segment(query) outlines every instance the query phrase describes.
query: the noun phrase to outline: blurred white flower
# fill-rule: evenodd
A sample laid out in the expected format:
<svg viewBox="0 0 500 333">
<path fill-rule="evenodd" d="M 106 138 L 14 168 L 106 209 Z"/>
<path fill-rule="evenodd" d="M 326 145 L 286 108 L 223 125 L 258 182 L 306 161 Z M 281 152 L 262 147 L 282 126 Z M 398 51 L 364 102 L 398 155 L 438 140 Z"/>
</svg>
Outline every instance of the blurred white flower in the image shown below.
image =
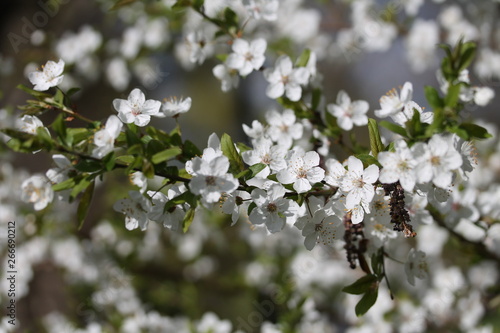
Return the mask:
<svg viewBox="0 0 500 333">
<path fill-rule="evenodd" d="M 95 133 L 94 138 L 94 143 L 97 147 L 92 150 L 92 156 L 99 158 L 104 157 L 114 149 L 114 141 L 118 136 L 121 130 L 123 125 L 119 118 L 115 115 L 111 115 L 106 122 L 105 127 Z"/>
<path fill-rule="evenodd" d="M 254 70 L 259 70 L 263 64 L 265 60 L 264 54 L 267 47 L 267 41 L 261 38 L 256 39 L 249 43 L 247 40 L 239 38 L 234 40 L 232 47 L 233 52 L 227 57 L 226 63 L 228 67 L 239 71 L 240 75 L 245 76 L 249 74 Z"/>
<path fill-rule="evenodd" d="M 405 263 L 405 271 L 407 278 L 408 282 L 413 286 L 415 285 L 415 278 L 422 279 L 426 278 L 428 273 L 428 268 L 427 263 L 425 260 L 425 252 L 420 251 L 413 248 L 409 251 L 407 260 Z"/>
<path fill-rule="evenodd" d="M 125 225 L 128 230 L 133 230 L 139 227 L 144 231 L 146 229 L 149 222 L 148 214 L 150 213 L 151 209 L 151 202 L 143 196 L 140 192 L 136 191 L 129 191 L 129 198 L 122 199 L 116 202 L 113 207 L 115 211 L 120 212 L 126 215 L 125 220 Z"/>
<path fill-rule="evenodd" d="M 34 210 L 41 210 L 45 208 L 48 204 L 52 202 L 54 195 L 50 181 L 45 177 L 41 175 L 35 175 L 25 180 L 21 185 L 21 200 L 26 201 L 24 202 L 34 203 Z"/>
<path fill-rule="evenodd" d="M 266 90 L 266 93 L 269 98 L 275 99 L 284 95 L 292 101 L 296 101 L 300 100 L 302 93 L 301 85 L 304 85 L 308 83 L 310 73 L 306 67 L 293 68 L 292 60 L 287 56 L 283 55 L 276 60 L 274 68 L 269 68 L 264 71 L 264 76 L 269 83 L 270 83 Z"/>
<path fill-rule="evenodd" d="M 327 111 L 337 118 L 337 122 L 339 127 L 347 131 L 351 130 L 353 128 L 353 124 L 357 126 L 363 126 L 368 123 L 368 119 L 366 115 L 369 108 L 369 104 L 363 100 L 352 101 L 348 95 L 345 91 L 341 90 L 337 96 L 336 104 L 327 104 Z"/>
<path fill-rule="evenodd" d="M 184 99 L 182 98 L 178 100 L 175 96 L 166 100 L 162 103 L 161 110 L 162 112 L 157 116 L 163 117 L 161 116 L 174 117 L 182 113 L 186 113 L 190 110 L 192 102 L 192 98 L 188 97 Z"/>
</svg>

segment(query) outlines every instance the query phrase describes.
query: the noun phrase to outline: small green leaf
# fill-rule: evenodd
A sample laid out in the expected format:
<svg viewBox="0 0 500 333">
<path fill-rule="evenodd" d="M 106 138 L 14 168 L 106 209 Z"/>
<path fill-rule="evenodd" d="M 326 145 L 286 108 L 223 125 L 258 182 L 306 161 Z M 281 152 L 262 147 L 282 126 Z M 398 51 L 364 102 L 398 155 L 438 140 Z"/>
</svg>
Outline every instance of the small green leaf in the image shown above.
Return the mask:
<svg viewBox="0 0 500 333">
<path fill-rule="evenodd" d="M 236 145 L 240 152 L 241 153 L 246 152 L 244 151 L 248 151 L 254 149 L 250 147 L 243 143 L 239 142 L 237 142 Z"/>
<path fill-rule="evenodd" d="M 371 152 L 375 158 L 377 157 L 379 152 L 383 151 L 384 147 L 383 143 L 382 143 L 377 122 L 375 119 L 369 118 L 368 120 L 368 124 L 369 136 Z"/>
<path fill-rule="evenodd" d="M 296 67 L 306 67 L 308 63 L 310 57 L 311 51 L 310 49 L 305 49 L 299 57 L 296 62 Z"/>
<path fill-rule="evenodd" d="M 90 184 L 85 190 L 80 200 L 77 211 L 78 225 L 79 223 L 78 230 L 82 228 L 85 218 L 87 215 L 90 204 L 91 203 L 94 191 L 95 183 L 93 180 Z"/>
<path fill-rule="evenodd" d="M 378 280 L 376 275 L 372 274 L 368 274 L 360 278 L 350 285 L 347 286 L 342 289 L 342 291 L 347 293 L 352 294 L 358 295 L 366 293 L 373 285 L 378 283 Z"/>
<path fill-rule="evenodd" d="M 40 141 L 45 147 L 45 149 L 49 151 L 53 149 L 54 143 L 54 142 L 50 134 L 47 129 L 48 128 L 43 127 L 39 127 L 36 129 L 37 135 L 37 137 Z"/>
<path fill-rule="evenodd" d="M 54 191 L 60 191 L 72 188 L 75 186 L 75 179 L 73 178 L 69 178 L 57 184 L 52 185 L 53 192 Z"/>
<path fill-rule="evenodd" d="M 440 97 L 438 92 L 434 87 L 430 86 L 425 86 L 424 88 L 425 96 L 430 106 L 434 109 L 443 108 L 444 106 L 444 102 L 442 98 Z"/>
<path fill-rule="evenodd" d="M 379 125 L 389 130 L 394 133 L 398 134 L 404 137 L 408 138 L 408 135 L 405 129 L 402 127 L 396 124 L 386 121 L 382 121 L 378 123 L 381 124 Z"/>
<path fill-rule="evenodd" d="M 196 208 L 193 207 L 189 208 L 182 222 L 182 224 L 183 232 L 186 233 L 189 229 L 189 228 L 193 221 L 195 214 L 195 209 Z"/>
<path fill-rule="evenodd" d="M 355 157 L 362 161 L 364 167 L 366 168 L 371 165 L 374 164 L 378 166 L 380 168 L 382 167 L 378 160 L 374 157 L 370 155 L 366 154 L 356 154 Z"/>
<path fill-rule="evenodd" d="M 72 190 L 70 194 L 70 202 L 81 192 L 83 191 L 90 185 L 91 181 L 89 177 L 85 177 L 85 178 L 80 179 L 78 183 L 76 183 Z"/>
<path fill-rule="evenodd" d="M 237 174 L 244 170 L 244 164 L 242 159 L 240 155 L 237 151 L 234 144 L 232 139 L 228 134 L 224 133 L 221 138 L 221 149 L 223 153 L 229 160 L 231 165 L 230 170 L 232 173 Z"/>
<path fill-rule="evenodd" d="M 261 163 L 257 163 L 249 167 L 249 169 L 251 172 L 250 176 L 246 179 L 250 179 L 254 177 L 260 172 L 266 168 L 266 164 Z"/>
<path fill-rule="evenodd" d="M 91 173 L 96 172 L 102 170 L 102 164 L 98 161 L 91 159 L 80 159 L 78 163 L 74 166 L 75 169 L 81 172 L 86 172 Z"/>
<path fill-rule="evenodd" d="M 115 165 L 115 153 L 113 152 L 111 152 L 102 158 L 102 161 L 105 167 L 106 171 L 112 171 Z"/>
<path fill-rule="evenodd" d="M 460 58 L 457 70 L 459 73 L 465 69 L 469 67 L 475 57 L 476 53 L 476 44 L 473 42 L 467 42 L 462 45 L 461 51 Z"/>
<path fill-rule="evenodd" d="M 378 284 L 374 287 L 369 289 L 357 304 L 355 308 L 355 312 L 358 317 L 364 315 L 376 302 L 378 295 Z"/>
<path fill-rule="evenodd" d="M 462 129 L 467 132 L 469 138 L 484 139 L 493 137 L 491 136 L 485 128 L 475 124 L 471 123 L 462 123 L 458 128 Z"/>
<path fill-rule="evenodd" d="M 314 88 L 312 92 L 312 97 L 311 106 L 312 110 L 317 110 L 321 101 L 322 94 L 322 90 L 319 88 Z"/>
<path fill-rule="evenodd" d="M 119 156 L 114 159 L 118 162 L 122 162 L 128 165 L 134 162 L 135 158 L 133 155 L 121 155 L 123 156 Z"/>
<path fill-rule="evenodd" d="M 137 145 L 137 144 L 142 146 L 142 142 L 138 136 L 134 131 L 133 129 L 129 128 L 125 131 L 127 141 L 127 145 L 130 146 Z"/>
<path fill-rule="evenodd" d="M 16 87 L 19 89 L 33 96 L 34 97 L 41 99 L 47 98 L 51 96 L 50 94 L 34 90 L 29 88 L 22 84 L 20 84 Z"/>
<path fill-rule="evenodd" d="M 153 164 L 158 164 L 169 160 L 174 158 L 178 155 L 182 153 L 182 149 L 178 147 L 174 147 L 162 151 L 153 155 L 151 160 Z"/>
</svg>

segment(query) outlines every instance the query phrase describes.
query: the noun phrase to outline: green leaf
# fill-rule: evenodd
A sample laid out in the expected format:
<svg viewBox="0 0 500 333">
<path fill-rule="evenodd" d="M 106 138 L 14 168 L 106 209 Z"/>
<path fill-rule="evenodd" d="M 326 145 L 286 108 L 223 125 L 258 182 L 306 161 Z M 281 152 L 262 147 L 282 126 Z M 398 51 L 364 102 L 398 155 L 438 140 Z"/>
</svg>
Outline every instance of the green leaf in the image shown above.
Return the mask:
<svg viewBox="0 0 500 333">
<path fill-rule="evenodd" d="M 378 283 L 378 279 L 376 275 L 372 274 L 368 274 L 360 278 L 350 285 L 347 286 L 342 289 L 342 291 L 347 293 L 352 294 L 358 295 L 366 293 L 371 288 Z"/>
<path fill-rule="evenodd" d="M 408 135 L 405 129 L 402 127 L 396 124 L 386 121 L 381 121 L 380 120 L 379 125 L 389 130 L 394 133 L 398 134 L 404 137 L 408 138 Z"/>
<path fill-rule="evenodd" d="M 63 107 L 64 105 L 64 96 L 63 92 L 59 89 L 58 90 L 57 88 L 56 93 L 54 96 L 54 101 L 56 105 Z"/>
<path fill-rule="evenodd" d="M 20 84 L 16 87 L 19 89 L 31 95 L 36 98 L 43 99 L 51 96 L 50 94 L 34 90 L 29 88 L 22 84 Z"/>
<path fill-rule="evenodd" d="M 163 151 L 166 147 L 163 143 L 158 140 L 154 139 L 149 136 L 146 136 L 151 139 L 147 142 L 146 149 L 146 155 L 150 158 L 156 154 Z"/>
<path fill-rule="evenodd" d="M 146 177 L 150 179 L 153 178 L 155 174 L 155 170 L 153 164 L 149 161 L 150 160 L 144 159 L 142 166 L 142 172 Z"/>
<path fill-rule="evenodd" d="M 241 153 L 246 152 L 244 151 L 248 151 L 254 149 L 250 147 L 243 143 L 239 142 L 237 142 L 236 145 L 240 152 Z"/>
<path fill-rule="evenodd" d="M 305 49 L 299 57 L 296 62 L 296 67 L 306 67 L 308 63 L 310 57 L 311 51 L 310 49 Z"/>
<path fill-rule="evenodd" d="M 69 137 L 67 135 L 67 130 L 63 115 L 62 113 L 57 116 L 55 120 L 52 124 L 51 126 L 54 130 L 61 142 L 66 145 L 71 145 L 68 142 Z M 70 137 L 71 141 L 74 138 Z"/>
<path fill-rule="evenodd" d="M 196 208 L 193 207 L 189 208 L 182 222 L 182 224 L 183 232 L 186 233 L 189 229 L 189 228 L 193 221 L 195 214 L 195 209 Z"/>
<path fill-rule="evenodd" d="M 420 113 L 416 110 L 414 108 L 413 112 L 414 111 L 412 118 L 405 123 L 406 128 L 408 133 L 411 138 L 415 138 L 422 134 L 423 127 L 420 118 Z"/>
<path fill-rule="evenodd" d="M 195 144 L 188 140 L 186 140 L 183 145 L 183 155 L 186 159 L 190 159 L 197 156 L 201 156 L 202 154 L 202 152 Z"/>
<path fill-rule="evenodd" d="M 86 216 L 87 216 L 88 210 L 93 196 L 95 184 L 95 181 L 92 181 L 89 186 L 87 186 L 80 200 L 80 202 L 77 209 L 78 226 L 78 230 L 81 230 L 82 227 Z"/>
<path fill-rule="evenodd" d="M 358 317 L 364 315 L 376 302 L 378 295 L 378 284 L 376 287 L 369 289 L 357 304 L 355 308 L 355 312 Z"/>
<path fill-rule="evenodd" d="M 45 127 L 39 127 L 36 129 L 37 135 L 37 137 L 43 145 L 44 145 L 45 149 L 49 151 L 53 149 L 54 143 L 53 139 L 48 131 Z"/>
<path fill-rule="evenodd" d="M 469 138 L 484 139 L 493 137 L 491 136 L 485 128 L 475 124 L 471 123 L 463 123 L 458 127 L 461 129 L 467 132 Z"/>
<path fill-rule="evenodd" d="M 364 168 L 366 168 L 371 165 L 374 164 L 378 166 L 380 168 L 382 167 L 378 160 L 374 157 L 370 155 L 366 154 L 356 154 L 355 157 L 362 161 Z"/>
<path fill-rule="evenodd" d="M 102 164 L 98 161 L 91 159 L 80 159 L 78 163 L 74 166 L 75 169 L 81 172 L 86 172 L 91 173 L 99 171 L 103 168 Z"/>
<path fill-rule="evenodd" d="M 72 188 L 75 186 L 75 179 L 73 178 L 69 178 L 57 184 L 52 185 L 52 188 L 55 192 L 64 190 Z"/>
<path fill-rule="evenodd" d="M 375 119 L 369 118 L 368 120 L 368 124 L 369 136 L 371 152 L 375 158 L 377 157 L 379 152 L 383 151 L 384 147 L 383 143 L 382 143 L 377 122 Z"/>
<path fill-rule="evenodd" d="M 430 106 L 434 109 L 443 108 L 444 106 L 444 102 L 442 98 L 440 96 L 438 92 L 434 87 L 430 86 L 425 86 L 424 88 L 425 96 Z"/>
<path fill-rule="evenodd" d="M 134 131 L 133 129 L 129 128 L 125 131 L 127 141 L 127 145 L 130 146 L 136 145 L 138 144 L 142 146 L 142 142 L 138 136 Z"/>
<path fill-rule="evenodd" d="M 66 93 L 67 96 L 70 97 L 77 93 L 77 92 L 81 90 L 81 88 L 75 87 L 74 88 L 70 88 Z"/>
<path fill-rule="evenodd" d="M 319 88 L 314 88 L 312 92 L 312 97 L 311 106 L 312 110 L 317 110 L 321 101 L 322 94 L 322 90 Z"/>
<path fill-rule="evenodd" d="M 83 141 L 87 140 L 87 138 L 91 135 L 91 131 L 87 129 L 83 128 L 67 128 L 66 131 L 67 137 L 67 141 L 70 142 L 75 145 Z"/>
<path fill-rule="evenodd" d="M 116 157 L 115 161 L 120 162 L 122 162 L 128 165 L 134 162 L 135 158 L 133 155 L 124 155 Z"/>
<path fill-rule="evenodd" d="M 182 153 L 182 149 L 178 147 L 174 147 L 162 151 L 153 155 L 151 160 L 153 164 L 158 164 L 171 159 Z"/>
<path fill-rule="evenodd" d="M 476 51 L 476 44 L 473 42 L 467 42 L 463 44 L 462 45 L 461 52 L 457 70 L 459 74 L 462 70 L 463 70 L 469 67 L 475 57 Z"/>
<path fill-rule="evenodd" d="M 115 165 L 115 153 L 113 152 L 111 152 L 102 158 L 102 161 L 105 167 L 106 171 L 112 171 Z"/>
<path fill-rule="evenodd" d="M 236 149 L 232 139 L 228 134 L 224 133 L 221 138 L 221 149 L 224 155 L 229 158 L 230 164 L 230 170 L 233 174 L 237 174 L 244 170 L 244 164 L 242 159 Z"/>
<path fill-rule="evenodd" d="M 90 177 L 86 177 L 81 179 L 80 180 L 73 188 L 70 194 L 70 202 L 81 192 L 83 191 L 89 186 L 91 182 Z"/>
<path fill-rule="evenodd" d="M 371 266 L 374 273 L 378 278 L 379 281 L 383 278 L 384 274 L 384 254 L 383 247 L 376 252 L 371 256 Z"/>
<path fill-rule="evenodd" d="M 257 163 L 249 167 L 249 169 L 251 172 L 250 176 L 246 179 L 250 179 L 254 177 L 266 167 L 266 164 L 261 163 Z"/>
</svg>

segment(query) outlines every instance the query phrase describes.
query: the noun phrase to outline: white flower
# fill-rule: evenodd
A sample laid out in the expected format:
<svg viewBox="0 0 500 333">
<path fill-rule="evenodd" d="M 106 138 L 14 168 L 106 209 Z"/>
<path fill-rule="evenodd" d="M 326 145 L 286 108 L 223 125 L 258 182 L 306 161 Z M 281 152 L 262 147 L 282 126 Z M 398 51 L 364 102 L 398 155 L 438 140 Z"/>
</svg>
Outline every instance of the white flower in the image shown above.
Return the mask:
<svg viewBox="0 0 500 333">
<path fill-rule="evenodd" d="M 243 39 L 238 38 L 234 40 L 232 47 L 233 52 L 227 57 L 226 63 L 228 67 L 239 71 L 240 75 L 245 76 L 249 74 L 254 70 L 259 70 L 263 64 L 265 60 L 264 54 L 267 47 L 267 41 L 261 38 L 254 40 L 250 43 Z"/>
<path fill-rule="evenodd" d="M 259 163 L 265 164 L 266 168 L 259 172 L 257 176 L 265 179 L 269 174 L 277 172 L 287 167 L 287 165 L 285 160 L 286 150 L 283 146 L 277 145 L 273 145 L 272 140 L 263 137 L 254 141 L 254 149 L 243 152 L 242 157 L 243 161 L 250 166 Z"/>
<path fill-rule="evenodd" d="M 143 196 L 140 192 L 136 191 L 129 191 L 129 198 L 122 199 L 116 202 L 113 207 L 115 211 L 120 212 L 126 215 L 125 222 L 127 230 L 133 230 L 139 227 L 144 231 L 146 229 L 149 222 L 148 214 L 150 213 L 151 209 L 151 202 Z"/>
<path fill-rule="evenodd" d="M 186 214 L 182 205 L 176 205 L 165 212 L 165 204 L 169 201 L 187 191 L 184 185 L 174 185 L 167 191 L 167 195 L 158 191 L 148 191 L 147 194 L 153 199 L 153 206 L 151 211 L 148 216 L 150 220 L 157 222 L 162 223 L 164 227 L 171 229 L 173 231 L 177 231 L 181 230 L 183 220 Z"/>
<path fill-rule="evenodd" d="M 338 92 L 336 104 L 327 104 L 327 111 L 337 118 L 337 122 L 339 127 L 347 131 L 351 130 L 353 127 L 353 123 L 357 126 L 363 126 L 368 123 L 368 119 L 366 115 L 369 108 L 369 104 L 365 101 L 362 100 L 352 101 L 348 95 L 345 91 L 342 90 Z"/>
<path fill-rule="evenodd" d="M 267 112 L 265 116 L 269 127 L 267 130 L 267 133 L 272 140 L 278 144 L 286 148 L 292 147 L 293 140 L 297 140 L 301 138 L 303 133 L 303 124 L 296 122 L 296 118 L 295 114 L 293 110 L 288 109 L 283 111 L 281 114 L 274 110 Z"/>
<path fill-rule="evenodd" d="M 423 112 L 423 110 L 418 104 L 413 101 L 409 101 L 405 106 L 402 111 L 396 113 L 390 116 L 392 120 L 396 123 L 402 126 L 405 126 L 406 122 L 413 118 L 415 112 L 418 112 L 420 115 L 420 121 L 423 123 L 431 124 L 433 120 L 434 112 Z"/>
<path fill-rule="evenodd" d="M 474 103 L 480 106 L 485 106 L 490 103 L 490 101 L 494 98 L 495 94 L 494 90 L 488 87 L 473 87 L 474 97 Z"/>
<path fill-rule="evenodd" d="M 138 186 L 140 188 L 139 192 L 142 194 L 146 191 L 148 184 L 146 176 L 141 172 L 137 171 L 132 173 L 129 176 L 130 182 L 134 185 Z"/>
<path fill-rule="evenodd" d="M 294 68 L 291 60 L 288 56 L 284 55 L 276 59 L 275 67 L 264 70 L 264 75 L 266 79 L 270 84 L 266 89 L 266 93 L 269 98 L 275 99 L 284 95 L 292 101 L 296 101 L 300 100 L 302 93 L 301 85 L 307 84 L 309 79 L 309 73 L 308 69 L 304 67 Z"/>
<path fill-rule="evenodd" d="M 189 187 L 194 194 L 201 195 L 203 202 L 207 204 L 218 202 L 223 193 L 231 193 L 237 189 L 239 182 L 235 179 L 233 175 L 227 172 L 229 168 L 229 161 L 227 157 L 217 152 L 212 148 L 206 148 L 203 153 L 202 157 L 195 157 L 191 162 L 189 166 L 185 166 L 187 171 L 194 176 L 189 183 Z"/>
<path fill-rule="evenodd" d="M 162 117 L 166 116 L 170 117 L 174 117 L 178 115 L 178 114 L 185 113 L 190 110 L 192 102 L 191 98 L 189 96 L 185 99 L 182 98 L 178 100 L 174 96 L 174 98 L 167 99 L 164 103 L 163 102 L 161 108 L 162 114 L 161 112 L 158 116 Z"/>
<path fill-rule="evenodd" d="M 111 115 L 106 122 L 105 127 L 95 133 L 94 138 L 94 145 L 97 147 L 92 150 L 92 156 L 99 158 L 101 158 L 105 156 L 112 151 L 113 152 L 115 139 L 118 137 L 123 125 L 123 124 L 116 115 Z"/>
<path fill-rule="evenodd" d="M 269 21 L 274 21 L 278 18 L 277 13 L 279 6 L 279 0 L 249 0 L 245 6 L 245 7 L 249 12 L 251 16 L 257 20 L 262 19 Z"/>
<path fill-rule="evenodd" d="M 314 151 L 310 151 L 306 153 L 298 151 L 290 151 L 286 159 L 287 164 L 287 168 L 280 171 L 277 175 L 277 180 L 283 184 L 289 184 L 293 183 L 293 187 L 297 193 L 303 193 L 309 191 L 314 183 L 321 182 L 324 178 L 325 171 L 318 166 L 319 164 L 320 158 L 318 153 Z"/>
<path fill-rule="evenodd" d="M 325 180 L 326 183 L 332 186 L 339 187 L 341 186 L 341 183 L 344 177 L 347 173 L 347 171 L 343 165 L 338 161 L 332 158 L 329 158 L 325 163 L 326 167 Z"/>
<path fill-rule="evenodd" d="M 68 158 L 61 154 L 57 154 L 52 156 L 53 159 L 57 167 L 49 169 L 46 173 L 47 178 L 54 184 L 60 183 L 68 179 L 69 174 L 71 171 L 75 171 L 71 162 Z"/>
<path fill-rule="evenodd" d="M 445 138 L 440 135 L 435 135 L 429 140 L 428 144 L 422 143 L 415 144 L 412 148 L 415 158 L 419 161 L 416 170 L 418 181 L 422 183 L 428 182 L 432 180 L 433 184 L 443 189 L 448 187 L 452 181 L 453 171 L 459 168 L 463 162 L 460 154 L 449 141 L 449 138 Z"/>
<path fill-rule="evenodd" d="M 146 126 L 150 121 L 151 116 L 157 116 L 161 106 L 161 102 L 154 100 L 146 100 L 144 94 L 141 90 L 136 88 L 129 95 L 127 100 L 121 99 L 113 99 L 113 106 L 118 112 L 118 118 L 124 123 L 134 123 L 138 126 Z"/>
<path fill-rule="evenodd" d="M 425 253 L 421 251 L 412 248 L 409 253 L 407 260 L 405 264 L 405 274 L 406 272 L 408 282 L 413 286 L 415 285 L 415 277 L 419 279 L 423 279 L 427 277 L 428 271 L 427 263 L 425 260 Z"/>
<path fill-rule="evenodd" d="M 213 53 L 213 46 L 209 34 L 213 31 L 210 29 L 203 29 L 188 33 L 185 39 L 186 44 L 189 52 L 189 59 L 191 63 L 196 63 L 200 65 L 205 61 L 206 57 Z"/>
<path fill-rule="evenodd" d="M 45 177 L 41 175 L 35 175 L 25 180 L 21 185 L 21 200 L 27 202 L 34 203 L 34 210 L 41 210 L 45 208 L 48 204 L 52 202 L 54 194 L 50 181 Z"/>
<path fill-rule="evenodd" d="M 267 192 L 259 188 L 254 189 L 251 194 L 252 199 L 256 206 L 249 215 L 250 222 L 254 224 L 260 224 L 265 223 L 268 230 L 272 233 L 280 231 L 284 228 L 287 218 L 291 218 L 295 215 L 294 210 L 296 210 L 292 201 L 284 198 L 285 188 L 279 184 L 273 184 Z"/>
<path fill-rule="evenodd" d="M 227 92 L 234 88 L 237 88 L 239 84 L 239 80 L 238 71 L 230 68 L 225 64 L 220 64 L 216 65 L 213 69 L 213 73 L 215 77 L 221 81 L 221 89 L 223 92 Z"/>
<path fill-rule="evenodd" d="M 412 99 L 412 92 L 413 88 L 411 82 L 406 82 L 401 89 L 401 93 L 400 96 L 395 89 L 390 90 L 388 93 L 380 98 L 380 103 L 381 109 L 375 111 L 375 115 L 380 118 L 384 118 L 395 114 L 399 112 L 403 111 L 406 106 Z"/>
<path fill-rule="evenodd" d="M 34 135 L 38 134 L 37 133 L 37 128 L 41 127 L 43 128 L 44 126 L 41 120 L 35 116 L 25 115 L 21 118 L 20 118 L 17 124 L 17 127 L 20 131 Z"/>
<path fill-rule="evenodd" d="M 241 213 L 246 211 L 250 203 L 249 199 L 251 199 L 250 194 L 244 191 L 235 191 L 234 193 L 225 195 L 224 198 L 224 202 L 222 205 L 222 211 L 226 214 L 231 214 L 232 224 L 233 226 L 237 222 L 239 218 Z"/>
<path fill-rule="evenodd" d="M 372 164 L 368 168 L 364 169 L 361 161 L 357 158 L 351 155 L 348 160 L 348 171 L 341 181 L 341 190 L 347 193 L 346 202 L 346 208 L 351 209 L 363 202 L 370 203 L 374 196 L 374 188 L 373 184 L 377 181 L 379 174 L 379 170 L 377 166 Z"/>
<path fill-rule="evenodd" d="M 64 75 L 60 75 L 63 73 L 65 63 L 61 58 L 57 64 L 53 61 L 49 61 L 42 67 L 42 71 L 37 71 L 29 73 L 29 78 L 30 82 L 34 85 L 34 90 L 41 91 L 45 91 L 52 87 L 59 85 L 63 81 Z"/>
<path fill-rule="evenodd" d="M 416 182 L 416 175 L 414 169 L 417 163 L 413 156 L 413 152 L 408 147 L 404 140 L 399 140 L 394 143 L 395 152 L 380 152 L 378 155 L 378 159 L 383 168 L 381 169 L 379 178 L 380 182 L 388 184 L 400 181 L 402 187 L 407 191 L 412 192 Z"/>
<path fill-rule="evenodd" d="M 334 213 L 330 206 L 325 204 L 323 199 L 314 196 L 309 198 L 307 203 L 308 207 L 307 214 L 299 219 L 295 224 L 298 228 L 302 230 L 302 235 L 305 236 L 304 243 L 307 250 L 312 250 L 319 241 L 325 245 L 332 246 L 335 239 L 341 239 L 343 235 L 342 230 L 343 224 L 341 218 Z"/>
</svg>

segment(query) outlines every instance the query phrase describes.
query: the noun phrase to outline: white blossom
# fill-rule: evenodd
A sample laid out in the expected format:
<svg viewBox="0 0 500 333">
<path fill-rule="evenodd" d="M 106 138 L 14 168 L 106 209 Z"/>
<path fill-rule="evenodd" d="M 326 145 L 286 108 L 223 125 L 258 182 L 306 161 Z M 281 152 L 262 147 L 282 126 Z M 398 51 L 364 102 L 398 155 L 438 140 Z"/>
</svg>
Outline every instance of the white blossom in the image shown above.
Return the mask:
<svg viewBox="0 0 500 333">
<path fill-rule="evenodd" d="M 353 124 L 357 126 L 363 126 L 368 123 L 368 119 L 366 115 L 369 108 L 368 102 L 362 100 L 352 101 L 348 95 L 345 91 L 341 90 L 337 96 L 336 104 L 327 104 L 327 111 L 337 118 L 337 122 L 339 127 L 347 131 L 351 130 L 353 128 Z"/>
<path fill-rule="evenodd" d="M 415 285 L 415 278 L 422 279 L 426 278 L 428 273 L 428 268 L 427 263 L 425 260 L 425 252 L 420 251 L 413 248 L 409 251 L 407 260 L 405 263 L 405 271 L 407 278 L 408 282 L 413 286 Z"/>
<path fill-rule="evenodd" d="M 404 140 L 399 140 L 394 143 L 395 152 L 380 152 L 377 157 L 380 163 L 384 167 L 380 170 L 380 174 L 379 178 L 380 182 L 388 184 L 399 181 L 404 190 L 412 192 L 416 182 L 416 175 L 415 166 L 418 164 L 414 157 L 414 153 L 410 150 Z"/>
<path fill-rule="evenodd" d="M 240 75 L 245 76 L 249 74 L 254 70 L 259 70 L 263 64 L 265 60 L 264 54 L 267 47 L 267 41 L 261 38 L 256 39 L 249 43 L 248 41 L 238 38 L 233 41 L 232 50 L 234 51 L 227 57 L 226 63 L 229 68 L 238 70 Z"/>
<path fill-rule="evenodd" d="M 289 184 L 293 183 L 293 187 L 297 193 L 303 193 L 308 191 L 312 188 L 312 184 L 323 181 L 324 177 L 325 171 L 318 166 L 319 164 L 320 158 L 318 153 L 314 151 L 310 151 L 306 153 L 299 151 L 290 151 L 286 159 L 287 167 L 279 172 L 277 173 L 277 180 L 283 184 Z"/>
<path fill-rule="evenodd" d="M 268 230 L 272 233 L 274 233 L 282 230 L 286 224 L 287 218 L 290 218 L 294 216 L 295 207 L 293 207 L 295 203 L 288 199 L 284 199 L 285 189 L 281 184 L 273 184 L 267 192 L 265 190 L 258 188 L 254 189 L 251 194 L 252 199 L 256 206 L 249 215 L 249 220 L 254 224 L 265 224 Z"/>
<path fill-rule="evenodd" d="M 189 168 L 187 165 L 186 170 L 194 176 L 189 183 L 189 187 L 194 194 L 201 195 L 203 202 L 207 204 L 218 202 L 223 193 L 231 193 L 236 190 L 239 184 L 232 174 L 228 173 L 229 165 L 229 161 L 227 157 L 217 152 L 212 148 L 206 148 L 203 153 L 202 157 L 195 157 L 191 162 Z"/>
<path fill-rule="evenodd" d="M 34 203 L 34 210 L 41 210 L 45 208 L 48 204 L 52 202 L 54 195 L 50 181 L 46 177 L 37 174 L 25 180 L 21 185 L 21 200 L 26 201 L 24 202 Z"/>
<path fill-rule="evenodd" d="M 127 100 L 121 99 L 113 99 L 113 105 L 116 111 L 118 111 L 118 118 L 124 123 L 133 123 L 141 127 L 145 126 L 150 122 L 151 116 L 157 116 L 161 106 L 161 102 L 154 100 L 146 100 L 144 94 L 141 90 L 136 88 L 129 95 Z"/>
<path fill-rule="evenodd" d="M 104 157 L 114 149 L 114 144 L 115 140 L 119 135 L 122 128 L 123 124 L 117 116 L 111 115 L 106 122 L 105 127 L 95 133 L 94 138 L 94 145 L 97 147 L 92 150 L 92 156 L 99 158 Z"/>
<path fill-rule="evenodd" d="M 356 205 L 361 203 L 362 201 L 368 203 L 373 199 L 374 193 L 374 188 L 373 184 L 377 181 L 379 174 L 379 170 L 377 166 L 372 164 L 364 170 L 361 160 L 351 155 L 348 160 L 348 170 L 341 183 L 341 190 L 347 193 L 346 202 L 346 208 L 351 209 Z"/>
<path fill-rule="evenodd" d="M 136 191 L 129 191 L 129 198 L 122 199 L 116 202 L 113 207 L 115 211 L 120 212 L 126 215 L 125 220 L 125 225 L 128 230 L 133 230 L 139 227 L 142 231 L 146 230 L 149 222 L 148 214 L 150 213 L 151 209 L 151 202 L 143 196 L 140 192 Z"/>
<path fill-rule="evenodd" d="M 264 71 L 264 76 L 269 83 L 270 83 L 266 90 L 266 93 L 269 98 L 275 99 L 284 95 L 292 101 L 298 101 L 302 95 L 302 90 L 301 86 L 307 84 L 309 79 L 309 71 L 304 67 L 294 68 L 291 60 L 288 56 L 283 55 L 276 60 L 274 68 L 269 68 Z"/>
<path fill-rule="evenodd" d="M 34 85 L 34 90 L 41 91 L 45 91 L 52 87 L 59 85 L 63 81 L 64 75 L 62 75 L 64 68 L 65 62 L 61 59 L 56 63 L 53 61 L 49 61 L 42 67 L 42 71 L 37 71 L 29 73 L 29 78 L 30 82 Z"/>
<path fill-rule="evenodd" d="M 192 100 L 190 97 L 178 99 L 174 97 L 175 98 L 170 98 L 164 101 L 161 106 L 161 110 L 162 112 L 156 115 L 161 117 L 165 116 L 170 117 L 174 117 L 180 114 L 188 112 L 191 108 Z"/>
</svg>

